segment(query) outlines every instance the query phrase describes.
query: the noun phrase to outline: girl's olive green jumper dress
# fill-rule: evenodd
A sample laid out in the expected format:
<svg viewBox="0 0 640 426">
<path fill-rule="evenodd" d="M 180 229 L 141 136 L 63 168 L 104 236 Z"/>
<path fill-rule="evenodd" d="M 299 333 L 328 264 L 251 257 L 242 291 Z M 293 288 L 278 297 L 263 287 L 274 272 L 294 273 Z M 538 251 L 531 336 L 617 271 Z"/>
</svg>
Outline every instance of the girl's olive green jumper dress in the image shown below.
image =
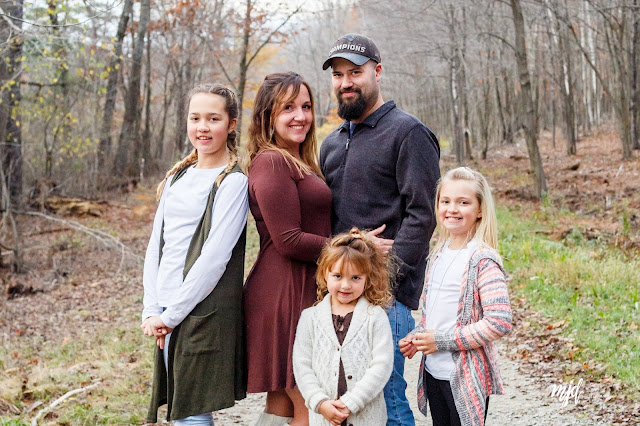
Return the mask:
<svg viewBox="0 0 640 426">
<path fill-rule="evenodd" d="M 174 420 L 227 408 L 246 396 L 246 370 L 242 296 L 246 226 L 233 250 L 224 273 L 213 291 L 173 330 L 168 348 L 168 373 L 165 368 L 162 350 L 156 347 L 154 359 L 154 372 L 151 404 L 147 418 L 147 422 L 156 423 L 158 407 L 168 403 L 167 420 Z M 219 184 L 215 183 L 211 191 L 204 213 L 190 243 L 183 272 L 184 278 L 199 256 L 211 227 L 212 206 Z M 186 168 L 174 174 L 171 184 L 184 175 Z M 229 173 L 242 173 L 237 164 Z M 161 234 L 160 248 L 164 242 Z"/>
</svg>

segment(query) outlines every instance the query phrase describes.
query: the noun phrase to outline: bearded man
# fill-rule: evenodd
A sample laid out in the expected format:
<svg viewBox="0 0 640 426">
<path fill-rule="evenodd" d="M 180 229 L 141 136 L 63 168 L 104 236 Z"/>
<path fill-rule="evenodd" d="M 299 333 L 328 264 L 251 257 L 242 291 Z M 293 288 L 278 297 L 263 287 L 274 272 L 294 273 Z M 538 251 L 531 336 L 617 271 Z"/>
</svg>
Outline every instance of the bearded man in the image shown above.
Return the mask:
<svg viewBox="0 0 640 426">
<path fill-rule="evenodd" d="M 338 115 L 346 121 L 323 141 L 320 153 L 321 168 L 332 193 L 332 232 L 336 234 L 347 231 L 354 226 L 364 229 L 373 229 L 379 246 L 385 251 L 390 249 L 399 269 L 393 287 L 394 301 L 388 312 L 395 345 L 394 367 L 392 375 L 384 390 L 388 418 L 387 425 L 415 425 L 415 421 L 405 394 L 404 359 L 397 342 L 415 328 L 411 310 L 417 310 L 423 285 L 430 240 L 435 226 L 434 206 L 436 185 L 440 175 L 439 164 L 440 148 L 436 136 L 415 117 L 399 109 L 393 100 L 384 102 L 380 90 L 382 68 L 380 52 L 372 40 L 362 35 L 348 33 L 334 43 L 323 66 L 324 71 L 331 66 L 333 87 L 338 101 Z"/>
</svg>

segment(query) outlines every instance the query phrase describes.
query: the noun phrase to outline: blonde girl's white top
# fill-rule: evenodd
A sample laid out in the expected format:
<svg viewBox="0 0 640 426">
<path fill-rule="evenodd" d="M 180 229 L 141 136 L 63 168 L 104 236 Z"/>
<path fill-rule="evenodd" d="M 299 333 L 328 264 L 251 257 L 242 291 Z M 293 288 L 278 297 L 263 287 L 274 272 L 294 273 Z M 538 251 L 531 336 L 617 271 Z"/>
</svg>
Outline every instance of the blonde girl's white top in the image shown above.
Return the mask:
<svg viewBox="0 0 640 426">
<path fill-rule="evenodd" d="M 211 293 L 224 273 L 232 252 L 246 224 L 248 213 L 248 179 L 243 173 L 233 173 L 226 176 L 216 194 L 213 205 L 211 228 L 199 257 L 183 281 L 183 271 L 189 244 L 206 207 L 207 200 L 217 176 L 224 170 L 225 166 L 212 169 L 198 169 L 190 166 L 185 174 L 172 185 L 169 177 L 164 188 L 155 217 L 145 259 L 143 280 L 144 290 L 142 321 L 151 316 L 160 316 L 166 327 L 175 328 L 192 311 L 194 307 Z M 160 237 L 164 221 L 162 257 L 159 264 Z"/>
<path fill-rule="evenodd" d="M 461 290 L 461 282 L 472 254 L 478 247 L 477 241 L 473 239 L 464 248 L 457 250 L 449 249 L 449 240 L 434 260 L 430 261 L 429 282 L 426 312 L 426 329 L 447 332 L 454 330 L 457 318 L 457 312 Z M 455 369 L 451 351 L 439 351 L 426 356 L 425 369 L 436 379 L 449 381 L 451 374 Z"/>
</svg>

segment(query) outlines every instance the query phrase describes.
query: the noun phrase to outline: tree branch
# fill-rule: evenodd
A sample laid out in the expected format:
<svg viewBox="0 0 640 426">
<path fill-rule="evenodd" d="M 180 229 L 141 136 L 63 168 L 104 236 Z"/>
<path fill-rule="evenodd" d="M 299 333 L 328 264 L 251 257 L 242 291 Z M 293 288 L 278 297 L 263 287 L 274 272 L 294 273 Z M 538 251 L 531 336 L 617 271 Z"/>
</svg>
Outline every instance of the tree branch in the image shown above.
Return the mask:
<svg viewBox="0 0 640 426">
<path fill-rule="evenodd" d="M 231 84 L 233 89 L 236 94 L 238 91 L 236 86 L 233 80 L 228 73 L 226 69 L 222 63 L 218 55 L 216 55 L 216 59 L 223 73 L 229 82 L 230 86 Z"/>
<path fill-rule="evenodd" d="M 119 6 L 125 0 L 119 0 L 118 2 L 114 3 L 114 5 L 105 9 L 94 15 L 89 17 L 85 20 L 77 23 L 69 24 L 63 24 L 53 25 L 41 24 L 34 22 L 14 17 L 5 13 L 4 11 L 0 6 L 0 14 L 5 20 L 9 19 L 25 23 L 29 25 L 38 27 L 47 28 L 58 28 L 80 26 L 102 15 Z M 16 28 L 12 22 L 9 24 L 15 29 L 19 31 L 24 31 L 17 27 Z"/>
<path fill-rule="evenodd" d="M 13 20 L 24 22 L 23 20 L 13 17 L 10 15 L 6 14 L 2 8 L 1 6 L 0 9 L 0 16 L 2 16 L 4 20 L 8 23 L 11 28 L 20 33 L 23 31 L 22 28 L 19 27 L 14 24 Z"/>
<path fill-rule="evenodd" d="M 31 211 L 15 211 L 18 214 L 41 217 L 48 220 L 63 224 L 70 228 L 84 233 L 103 243 L 107 247 L 116 247 L 120 248 L 121 254 L 121 258 L 119 266 L 114 276 L 117 276 L 122 268 L 125 257 L 125 252 L 127 251 L 135 258 L 142 261 L 144 260 L 142 257 L 134 253 L 130 248 L 125 245 L 117 238 L 105 232 L 87 227 L 75 221 L 61 219 L 53 216 L 47 215 L 43 213 Z"/>
<path fill-rule="evenodd" d="M 282 23 L 269 34 L 263 42 L 257 49 L 251 57 L 247 62 L 246 66 L 249 67 L 252 62 L 260 52 L 277 32 L 296 14 L 299 12 L 306 2 L 303 2 L 290 14 L 287 17 Z"/>
<path fill-rule="evenodd" d="M 40 418 L 67 399 L 74 395 L 85 392 L 98 386 L 101 382 L 97 382 L 85 387 L 72 390 L 66 393 L 62 396 L 54 401 L 47 407 L 39 411 L 32 421 L 30 426 L 37 426 Z"/>
<path fill-rule="evenodd" d="M 46 83 L 38 82 L 24 81 L 20 81 L 18 82 L 22 85 L 34 86 L 42 88 L 45 87 L 50 87 L 59 86 L 63 87 L 66 86 L 66 83 Z"/>
<path fill-rule="evenodd" d="M 496 34 L 488 32 L 481 32 L 477 35 L 483 36 L 481 35 L 484 35 L 495 38 L 503 42 L 503 43 L 514 51 L 516 51 L 516 48 L 508 41 L 504 38 Z"/>
</svg>

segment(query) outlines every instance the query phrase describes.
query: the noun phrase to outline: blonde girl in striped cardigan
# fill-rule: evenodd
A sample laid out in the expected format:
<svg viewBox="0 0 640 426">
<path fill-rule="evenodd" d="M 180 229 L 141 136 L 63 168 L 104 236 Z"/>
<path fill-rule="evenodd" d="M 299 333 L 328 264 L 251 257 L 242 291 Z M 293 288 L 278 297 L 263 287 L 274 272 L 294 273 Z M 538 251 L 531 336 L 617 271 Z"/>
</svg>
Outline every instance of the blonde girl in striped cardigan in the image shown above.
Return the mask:
<svg viewBox="0 0 640 426">
<path fill-rule="evenodd" d="M 428 401 L 434 426 L 455 425 L 485 425 L 490 394 L 503 394 L 503 387 L 497 363 L 497 355 L 493 342 L 511 331 L 511 309 L 502 262 L 497 250 L 497 222 L 491 190 L 485 178 L 478 172 L 462 166 L 446 173 L 437 185 L 436 206 L 439 238 L 430 258 L 422 299 L 422 318 L 417 327 L 398 343 L 405 357 L 412 358 L 418 350 L 423 353 L 418 384 L 418 405 L 421 412 L 426 415 Z"/>
</svg>

